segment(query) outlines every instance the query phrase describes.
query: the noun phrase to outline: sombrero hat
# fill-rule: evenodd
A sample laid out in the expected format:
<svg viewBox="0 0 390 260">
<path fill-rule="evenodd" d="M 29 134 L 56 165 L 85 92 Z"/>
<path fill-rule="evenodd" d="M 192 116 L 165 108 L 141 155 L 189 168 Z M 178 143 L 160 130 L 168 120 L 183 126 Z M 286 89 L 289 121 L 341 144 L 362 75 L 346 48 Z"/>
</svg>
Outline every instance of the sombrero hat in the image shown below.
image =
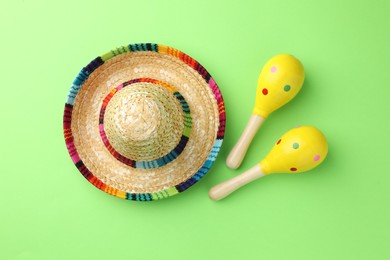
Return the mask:
<svg viewBox="0 0 390 260">
<path fill-rule="evenodd" d="M 123 46 L 96 58 L 81 70 L 71 86 L 65 106 L 63 121 L 65 142 L 72 160 L 84 177 L 96 187 L 112 195 L 130 200 L 147 201 L 162 199 L 183 192 L 200 180 L 209 170 L 217 156 L 223 141 L 225 125 L 225 112 L 223 98 L 217 85 L 206 69 L 191 57 L 173 48 L 157 44 L 146 43 Z"/>
</svg>

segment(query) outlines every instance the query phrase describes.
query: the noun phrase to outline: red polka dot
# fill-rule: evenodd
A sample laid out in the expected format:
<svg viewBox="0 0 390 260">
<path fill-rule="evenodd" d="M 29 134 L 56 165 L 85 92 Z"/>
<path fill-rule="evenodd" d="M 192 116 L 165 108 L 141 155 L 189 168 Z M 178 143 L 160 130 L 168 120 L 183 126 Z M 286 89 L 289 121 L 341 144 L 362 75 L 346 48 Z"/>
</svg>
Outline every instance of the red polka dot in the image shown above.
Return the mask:
<svg viewBox="0 0 390 260">
<path fill-rule="evenodd" d="M 268 93 L 268 91 L 265 87 L 262 91 L 263 95 L 267 95 Z"/>
<path fill-rule="evenodd" d="M 294 168 L 290 168 L 291 171 L 297 171 L 297 168 L 293 167 Z"/>
<path fill-rule="evenodd" d="M 280 138 L 277 142 L 277 146 L 281 141 L 281 140 Z"/>
</svg>

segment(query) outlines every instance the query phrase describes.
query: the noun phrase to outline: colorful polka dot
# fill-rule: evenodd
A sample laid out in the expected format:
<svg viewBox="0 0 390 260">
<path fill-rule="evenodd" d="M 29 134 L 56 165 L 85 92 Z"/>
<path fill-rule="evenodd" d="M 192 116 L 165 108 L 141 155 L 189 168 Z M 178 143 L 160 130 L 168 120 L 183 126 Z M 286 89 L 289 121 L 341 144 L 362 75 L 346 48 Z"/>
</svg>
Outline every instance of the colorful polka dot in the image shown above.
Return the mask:
<svg viewBox="0 0 390 260">
<path fill-rule="evenodd" d="M 285 93 L 286 92 L 290 91 L 291 87 L 290 85 L 285 85 L 284 88 Z"/>
<path fill-rule="evenodd" d="M 314 158 L 314 161 L 318 161 L 320 159 L 320 155 L 316 155 Z"/>
<path fill-rule="evenodd" d="M 297 171 L 297 168 L 293 167 L 289 169 L 291 170 L 289 171 L 294 171 L 292 172 Z"/>
<path fill-rule="evenodd" d="M 294 149 L 298 149 L 299 148 L 299 144 L 297 143 L 293 143 L 293 147 Z"/>
<path fill-rule="evenodd" d="M 278 144 L 276 145 L 280 144 L 281 140 L 282 139 L 279 139 L 276 144 Z"/>
<path fill-rule="evenodd" d="M 265 88 L 264 87 L 262 91 L 263 95 L 267 95 L 268 94 L 268 90 Z"/>
<path fill-rule="evenodd" d="M 272 68 L 271 66 L 271 71 L 272 73 L 276 72 L 276 67 L 274 65 Z"/>
</svg>

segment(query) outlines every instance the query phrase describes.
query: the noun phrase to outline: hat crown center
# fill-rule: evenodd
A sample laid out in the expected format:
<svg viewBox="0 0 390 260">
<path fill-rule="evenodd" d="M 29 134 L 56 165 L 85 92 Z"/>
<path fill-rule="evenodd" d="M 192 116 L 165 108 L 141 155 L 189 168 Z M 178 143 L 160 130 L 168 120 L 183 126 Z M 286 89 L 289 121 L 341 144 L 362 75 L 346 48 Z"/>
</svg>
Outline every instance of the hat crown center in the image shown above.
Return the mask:
<svg viewBox="0 0 390 260">
<path fill-rule="evenodd" d="M 171 152 L 181 142 L 184 125 L 184 116 L 180 101 L 169 90 L 162 86 L 148 82 L 138 82 L 121 88 L 112 94 L 105 108 L 103 119 L 103 125 L 106 137 L 113 149 L 121 155 L 135 161 L 147 161 L 156 160 Z"/>
<path fill-rule="evenodd" d="M 135 94 L 129 96 L 121 101 L 121 105 L 113 116 L 114 116 L 113 120 L 116 126 L 121 134 L 120 138 L 121 138 L 125 141 L 140 141 L 148 139 L 156 130 L 159 125 L 160 117 L 160 112 L 155 102 L 151 99 L 146 96 L 142 96 Z"/>
</svg>

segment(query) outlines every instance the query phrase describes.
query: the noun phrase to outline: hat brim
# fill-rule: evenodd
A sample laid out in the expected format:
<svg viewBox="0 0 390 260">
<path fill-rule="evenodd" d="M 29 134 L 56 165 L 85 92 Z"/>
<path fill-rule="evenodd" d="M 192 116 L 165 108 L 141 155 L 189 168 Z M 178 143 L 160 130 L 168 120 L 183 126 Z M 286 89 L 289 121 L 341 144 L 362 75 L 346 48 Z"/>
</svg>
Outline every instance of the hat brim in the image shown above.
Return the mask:
<svg viewBox="0 0 390 260">
<path fill-rule="evenodd" d="M 143 201 L 157 200 L 175 195 L 186 190 L 200 180 L 208 171 L 217 157 L 223 141 L 226 119 L 223 98 L 217 85 L 206 69 L 191 57 L 173 48 L 162 45 L 152 44 L 130 44 L 116 49 L 96 58 L 80 71 L 72 85 L 65 105 L 63 123 L 66 145 L 72 160 L 78 169 L 87 180 L 95 186 L 105 192 L 118 197 L 132 200 Z M 120 161 L 109 152 L 101 139 L 99 131 L 99 114 L 103 99 L 109 94 L 112 89 L 119 85 L 138 78 L 150 78 L 166 82 L 171 85 L 181 93 L 187 101 L 191 110 L 192 120 L 192 130 L 187 144 L 181 154 L 171 162 L 164 166 L 154 169 L 136 169 Z"/>
</svg>

